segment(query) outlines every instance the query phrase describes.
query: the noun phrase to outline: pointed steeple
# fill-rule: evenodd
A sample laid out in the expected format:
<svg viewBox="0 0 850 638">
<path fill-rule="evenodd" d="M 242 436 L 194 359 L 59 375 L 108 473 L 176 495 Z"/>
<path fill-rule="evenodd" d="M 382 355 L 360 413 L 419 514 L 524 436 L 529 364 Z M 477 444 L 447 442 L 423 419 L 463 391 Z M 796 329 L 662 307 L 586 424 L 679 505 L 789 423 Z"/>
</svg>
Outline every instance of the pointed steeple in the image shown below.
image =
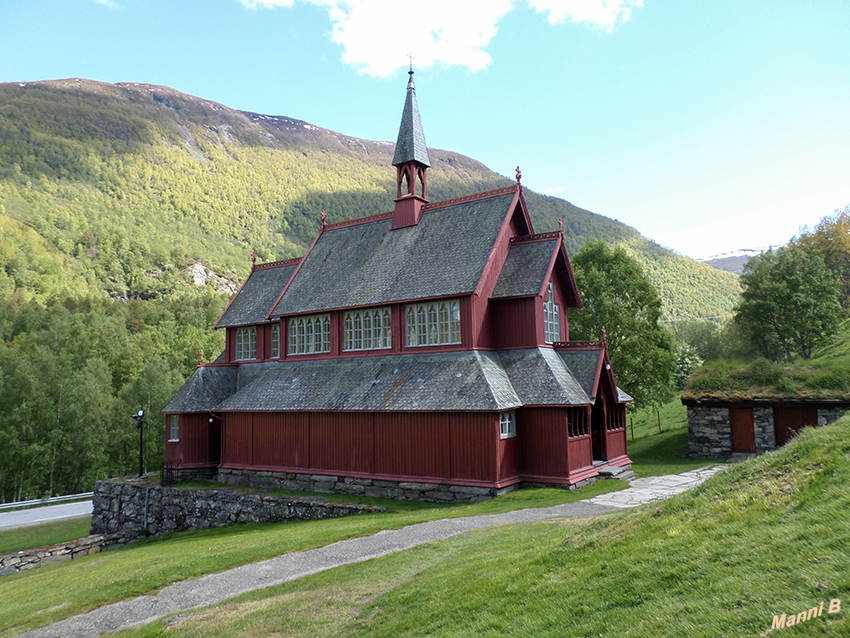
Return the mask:
<svg viewBox="0 0 850 638">
<path fill-rule="evenodd" d="M 420 218 L 422 206 L 427 203 L 426 194 L 426 170 L 431 166 L 417 104 L 413 79 L 413 72 L 411 68 L 407 88 L 407 94 L 394 156 L 392 164 L 397 167 L 397 194 L 392 229 L 416 225 Z M 421 184 L 421 192 L 417 193 L 417 183 Z"/>
<path fill-rule="evenodd" d="M 413 71 L 409 70 L 410 77 L 407 86 L 407 94 L 401 121 L 394 157 L 392 165 L 396 166 L 411 161 L 416 161 L 427 167 L 431 166 L 423 131 L 415 93 L 415 85 L 413 79 Z"/>
</svg>

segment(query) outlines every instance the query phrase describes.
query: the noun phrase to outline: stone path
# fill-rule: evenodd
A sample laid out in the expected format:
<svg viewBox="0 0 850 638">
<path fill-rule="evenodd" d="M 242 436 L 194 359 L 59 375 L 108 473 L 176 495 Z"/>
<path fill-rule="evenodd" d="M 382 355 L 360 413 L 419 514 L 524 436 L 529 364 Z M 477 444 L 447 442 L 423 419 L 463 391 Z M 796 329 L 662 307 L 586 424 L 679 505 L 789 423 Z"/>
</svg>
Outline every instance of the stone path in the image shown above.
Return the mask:
<svg viewBox="0 0 850 638">
<path fill-rule="evenodd" d="M 144 625 L 174 612 L 206 606 L 252 591 L 283 583 L 339 566 L 364 561 L 443 539 L 472 530 L 503 524 L 531 522 L 548 518 L 585 516 L 606 513 L 647 503 L 685 491 L 705 481 L 723 466 L 716 466 L 675 475 L 631 480 L 629 488 L 582 501 L 545 508 L 528 509 L 496 514 L 437 520 L 408 526 L 398 530 L 385 530 L 371 536 L 340 541 L 317 549 L 291 553 L 194 579 L 175 583 L 160 590 L 157 594 L 141 596 L 109 605 L 24 634 L 27 638 L 93 638 L 106 631 L 115 631 L 137 625 Z"/>
<path fill-rule="evenodd" d="M 604 505 L 617 508 L 630 508 L 662 499 L 680 493 L 697 486 L 725 467 L 724 465 L 714 465 L 674 475 L 668 475 L 646 478 L 637 478 L 629 481 L 630 488 L 616 492 L 612 492 L 588 499 L 589 503 Z"/>
</svg>

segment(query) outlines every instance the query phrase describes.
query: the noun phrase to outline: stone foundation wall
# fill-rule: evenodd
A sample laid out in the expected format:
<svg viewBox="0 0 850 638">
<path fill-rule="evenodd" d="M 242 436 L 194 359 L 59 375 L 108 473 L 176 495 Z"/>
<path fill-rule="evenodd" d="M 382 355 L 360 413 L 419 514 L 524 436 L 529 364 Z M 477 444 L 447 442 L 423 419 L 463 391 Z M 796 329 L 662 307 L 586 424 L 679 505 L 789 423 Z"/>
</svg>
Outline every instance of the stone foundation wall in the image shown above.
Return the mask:
<svg viewBox="0 0 850 638">
<path fill-rule="evenodd" d="M 310 492 L 338 493 L 397 500 L 412 500 L 434 502 L 471 502 L 489 499 L 513 490 L 517 486 L 510 486 L 502 489 L 480 487 L 413 482 L 401 482 L 347 477 L 264 471 L 220 468 L 218 475 L 218 481 L 229 485 L 248 486 Z"/>
<path fill-rule="evenodd" d="M 11 574 L 39 567 L 43 565 L 77 558 L 101 552 L 115 547 L 122 546 L 139 539 L 139 535 L 136 531 L 93 535 L 85 538 L 45 547 L 22 551 L 0 557 L 0 576 Z"/>
<path fill-rule="evenodd" d="M 225 526 L 237 523 L 281 522 L 299 520 L 317 520 L 380 511 L 385 508 L 362 505 L 333 504 L 316 497 L 297 498 L 254 494 L 243 495 L 232 489 L 192 489 L 177 487 L 162 487 L 156 484 L 141 482 L 137 479 L 112 479 L 96 483 L 93 499 L 92 534 L 135 531 L 140 534 L 153 535 L 166 532 Z"/>
<path fill-rule="evenodd" d="M 689 454 L 692 458 L 712 458 L 731 454 L 731 431 L 729 411 L 727 407 L 709 406 L 687 406 Z"/>
</svg>

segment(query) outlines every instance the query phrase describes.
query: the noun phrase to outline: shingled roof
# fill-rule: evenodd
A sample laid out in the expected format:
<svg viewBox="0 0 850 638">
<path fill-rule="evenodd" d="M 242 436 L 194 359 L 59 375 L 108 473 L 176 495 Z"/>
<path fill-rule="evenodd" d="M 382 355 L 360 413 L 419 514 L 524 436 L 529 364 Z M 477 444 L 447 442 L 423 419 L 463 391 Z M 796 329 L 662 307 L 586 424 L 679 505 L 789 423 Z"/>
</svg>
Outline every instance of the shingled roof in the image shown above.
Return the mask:
<svg viewBox="0 0 850 638">
<path fill-rule="evenodd" d="M 542 289 L 554 251 L 560 246 L 560 237 L 553 237 L 547 240 L 513 244 L 510 248 L 509 252 L 500 274 L 492 296 L 494 298 L 505 298 L 538 295 Z"/>
<path fill-rule="evenodd" d="M 391 230 L 392 220 L 386 217 L 373 221 L 325 229 L 305 257 L 298 272 L 272 312 L 272 316 L 326 311 L 334 309 L 474 293 L 514 197 L 514 192 L 497 191 L 492 195 L 424 209 L 418 225 Z"/>
<path fill-rule="evenodd" d="M 290 362 L 264 366 L 256 380 L 243 387 L 216 408 L 221 411 L 279 411 L 302 410 L 353 411 L 445 411 L 452 410 L 501 411 L 518 407 L 522 404 L 494 353 L 474 351 Z"/>
<path fill-rule="evenodd" d="M 208 412 L 213 410 L 223 401 L 236 392 L 238 371 L 236 366 L 202 366 L 197 368 L 169 403 L 161 412 L 168 413 L 181 413 Z"/>
<path fill-rule="evenodd" d="M 411 161 L 416 161 L 426 166 L 431 167 L 415 94 L 415 86 L 413 80 L 413 72 L 410 70 L 410 77 L 407 87 L 407 95 L 404 107 L 395 151 L 392 165 L 396 166 Z"/>
<path fill-rule="evenodd" d="M 557 353 L 548 347 L 531 349 L 499 351 L 499 359 L 523 405 L 587 405 L 591 403 L 590 396 L 573 376 Z"/>
<path fill-rule="evenodd" d="M 238 293 L 233 299 L 217 322 L 214 328 L 223 328 L 264 322 L 269 311 L 283 290 L 286 284 L 297 266 L 297 262 L 288 261 L 278 265 L 265 265 L 253 270 Z"/>
</svg>

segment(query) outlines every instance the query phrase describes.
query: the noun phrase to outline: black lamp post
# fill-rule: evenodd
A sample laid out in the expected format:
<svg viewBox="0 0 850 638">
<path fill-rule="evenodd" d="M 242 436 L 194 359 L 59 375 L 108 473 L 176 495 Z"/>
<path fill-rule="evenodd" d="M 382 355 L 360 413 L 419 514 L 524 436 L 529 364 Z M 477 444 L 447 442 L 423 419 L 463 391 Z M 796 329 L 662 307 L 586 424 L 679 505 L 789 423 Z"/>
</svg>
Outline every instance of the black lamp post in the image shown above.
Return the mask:
<svg viewBox="0 0 850 638">
<path fill-rule="evenodd" d="M 143 462 L 143 426 L 144 410 L 140 409 L 136 415 L 132 415 L 132 418 L 136 419 L 136 426 L 139 431 L 140 438 L 139 449 L 139 478 L 144 477 Z"/>
</svg>

